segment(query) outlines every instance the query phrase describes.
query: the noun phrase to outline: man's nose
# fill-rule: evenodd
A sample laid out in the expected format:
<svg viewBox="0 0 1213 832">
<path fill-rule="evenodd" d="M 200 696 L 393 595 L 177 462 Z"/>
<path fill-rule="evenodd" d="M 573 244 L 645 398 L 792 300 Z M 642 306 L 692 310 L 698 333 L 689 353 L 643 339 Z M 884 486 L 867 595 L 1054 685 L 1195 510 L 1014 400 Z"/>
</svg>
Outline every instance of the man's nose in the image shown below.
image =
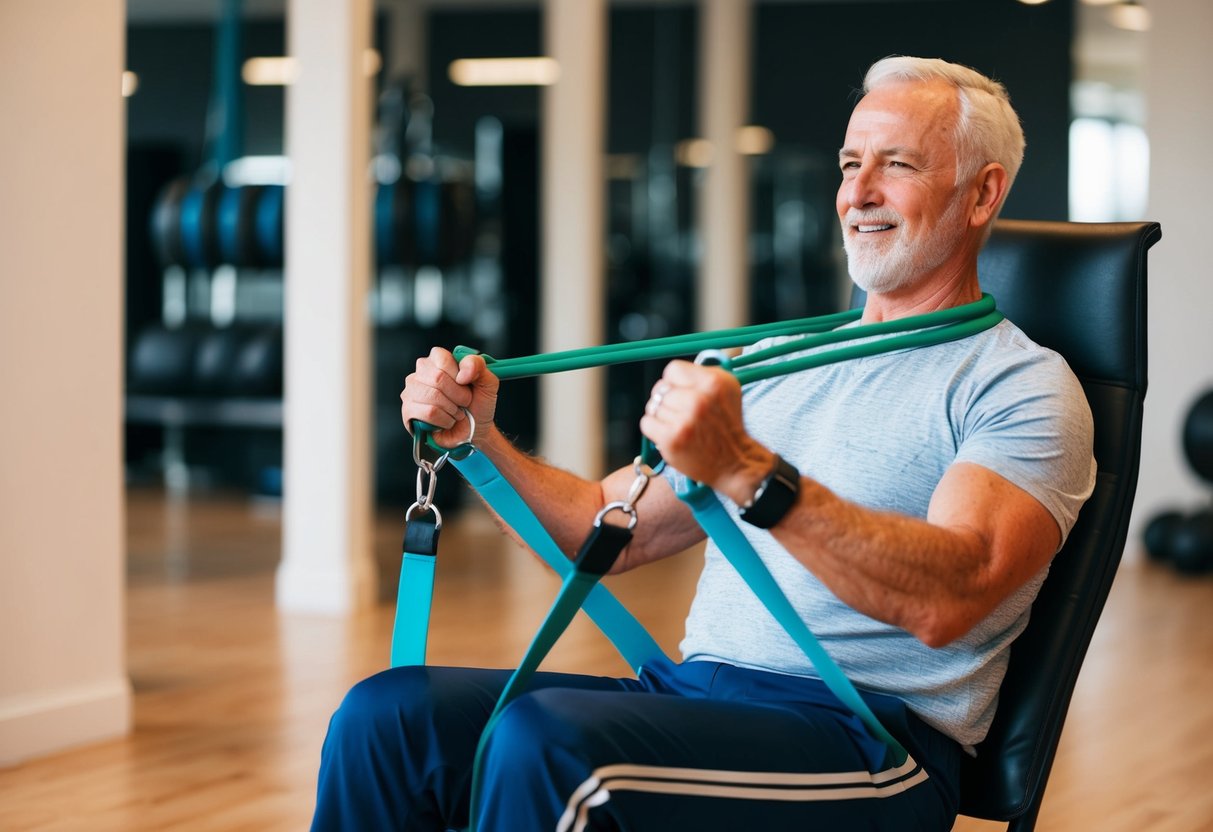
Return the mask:
<svg viewBox="0 0 1213 832">
<path fill-rule="evenodd" d="M 846 195 L 848 204 L 852 207 L 861 208 L 868 206 L 881 204 L 882 197 L 879 185 L 879 175 L 873 168 L 867 165 L 863 165 L 858 169 L 853 177 L 849 180 Z"/>
</svg>

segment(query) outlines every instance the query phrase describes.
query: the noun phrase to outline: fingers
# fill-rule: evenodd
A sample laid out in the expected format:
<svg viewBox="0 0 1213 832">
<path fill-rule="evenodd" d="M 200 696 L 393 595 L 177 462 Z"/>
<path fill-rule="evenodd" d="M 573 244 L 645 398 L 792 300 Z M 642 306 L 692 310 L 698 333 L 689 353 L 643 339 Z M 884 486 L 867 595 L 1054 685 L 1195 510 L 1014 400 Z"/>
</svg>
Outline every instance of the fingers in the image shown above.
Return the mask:
<svg viewBox="0 0 1213 832">
<path fill-rule="evenodd" d="M 653 387 L 640 422 L 641 432 L 659 448 L 664 458 L 680 471 L 702 482 L 710 482 L 733 464 L 747 437 L 742 417 L 740 385 L 732 374 L 722 368 L 697 365 L 682 360 L 670 363 Z"/>
<path fill-rule="evenodd" d="M 696 365 L 685 361 L 672 361 L 666 368 L 661 378 L 654 385 L 645 407 L 645 416 L 659 420 L 670 422 L 680 419 L 696 418 L 713 408 L 739 400 L 740 388 L 732 374 L 720 368 Z"/>
<path fill-rule="evenodd" d="M 729 381 L 735 378 L 731 373 L 717 366 L 699 365 L 683 360 L 670 361 L 664 369 L 661 381 L 675 387 L 685 387 L 709 393 L 719 390 L 722 384 L 728 386 Z"/>
<path fill-rule="evenodd" d="M 405 386 L 400 395 L 402 420 L 411 433 L 411 421 L 423 421 L 435 427 L 434 440 L 440 444 L 450 446 L 468 441 L 467 428 L 459 426 L 465 422 L 465 409 L 472 413 L 479 434 L 492 423 L 499 381 L 479 355 L 466 356 L 459 364 L 448 350 L 435 347 L 429 354 L 417 361 L 415 371 L 406 378 Z"/>
<path fill-rule="evenodd" d="M 667 395 L 671 392 L 672 388 L 668 383 L 663 380 L 656 383 L 646 404 L 645 409 L 645 414 L 656 418 L 661 407 Z"/>
<path fill-rule="evenodd" d="M 402 405 L 401 414 L 407 428 L 413 420 L 424 421 L 440 429 L 450 429 L 462 416 L 462 408 L 470 406 L 472 399 L 472 391 L 456 382 L 459 368 L 450 352 L 440 348 L 434 348 L 427 356 L 417 360 L 414 372 L 406 378 L 405 386 L 400 395 Z"/>
</svg>

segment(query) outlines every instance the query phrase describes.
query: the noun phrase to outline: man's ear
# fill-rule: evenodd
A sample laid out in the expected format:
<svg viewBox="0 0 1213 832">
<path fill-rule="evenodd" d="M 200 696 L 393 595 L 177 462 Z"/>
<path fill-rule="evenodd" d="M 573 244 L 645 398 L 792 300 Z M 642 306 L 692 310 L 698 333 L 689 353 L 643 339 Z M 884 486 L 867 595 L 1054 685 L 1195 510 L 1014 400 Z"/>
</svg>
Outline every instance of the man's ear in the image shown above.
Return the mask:
<svg viewBox="0 0 1213 832">
<path fill-rule="evenodd" d="M 1008 176 L 1004 167 L 997 163 L 988 163 L 977 175 L 975 184 L 977 189 L 976 200 L 970 218 L 970 225 L 975 226 L 982 226 L 992 221 L 1006 194 L 1008 187 Z"/>
</svg>

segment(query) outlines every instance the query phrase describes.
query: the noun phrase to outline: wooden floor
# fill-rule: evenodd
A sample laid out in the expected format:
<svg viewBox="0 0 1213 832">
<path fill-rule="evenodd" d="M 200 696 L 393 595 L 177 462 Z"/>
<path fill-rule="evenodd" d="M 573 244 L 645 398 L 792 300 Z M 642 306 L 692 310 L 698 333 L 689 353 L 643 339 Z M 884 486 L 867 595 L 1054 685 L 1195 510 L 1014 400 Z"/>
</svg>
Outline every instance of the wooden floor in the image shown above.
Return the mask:
<svg viewBox="0 0 1213 832">
<path fill-rule="evenodd" d="M 277 508 L 235 499 L 166 500 L 158 492 L 134 491 L 128 497 L 128 662 L 135 693 L 135 728 L 131 736 L 0 770 L 0 831 L 37 830 L 300 830 L 309 822 L 317 760 L 328 717 L 350 684 L 386 665 L 391 617 L 388 604 L 349 619 L 280 614 L 273 608 L 273 579 L 281 533 Z M 1038 828 L 1044 832 L 1202 832 L 1213 829 L 1213 579 L 1185 580 L 1131 555 L 1122 569 L 1082 674 Z M 502 542 L 489 520 L 474 508 L 444 529 L 429 653 L 434 663 L 507 666 L 518 659 L 556 587 L 556 581 L 528 557 Z M 675 651 L 699 565 L 694 552 L 611 581 L 669 652 Z M 590 625 L 579 621 L 557 647 L 547 666 L 565 670 L 623 674 L 627 669 Z M 400 518 L 395 511 L 378 522 L 376 551 L 386 574 L 399 554 Z M 956 831 L 1002 830 L 1003 825 L 961 819 Z"/>
</svg>

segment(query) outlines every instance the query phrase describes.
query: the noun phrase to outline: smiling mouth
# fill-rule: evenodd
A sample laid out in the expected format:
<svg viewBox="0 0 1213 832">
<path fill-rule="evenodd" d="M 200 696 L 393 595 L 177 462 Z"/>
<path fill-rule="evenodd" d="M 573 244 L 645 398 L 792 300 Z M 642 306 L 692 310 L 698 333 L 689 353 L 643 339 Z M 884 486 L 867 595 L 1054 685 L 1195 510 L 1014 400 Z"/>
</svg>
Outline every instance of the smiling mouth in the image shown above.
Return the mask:
<svg viewBox="0 0 1213 832">
<path fill-rule="evenodd" d="M 859 233 L 870 233 L 888 230 L 892 229 L 894 226 L 890 224 L 871 224 L 869 225 L 858 225 L 854 226 Z"/>
</svg>

